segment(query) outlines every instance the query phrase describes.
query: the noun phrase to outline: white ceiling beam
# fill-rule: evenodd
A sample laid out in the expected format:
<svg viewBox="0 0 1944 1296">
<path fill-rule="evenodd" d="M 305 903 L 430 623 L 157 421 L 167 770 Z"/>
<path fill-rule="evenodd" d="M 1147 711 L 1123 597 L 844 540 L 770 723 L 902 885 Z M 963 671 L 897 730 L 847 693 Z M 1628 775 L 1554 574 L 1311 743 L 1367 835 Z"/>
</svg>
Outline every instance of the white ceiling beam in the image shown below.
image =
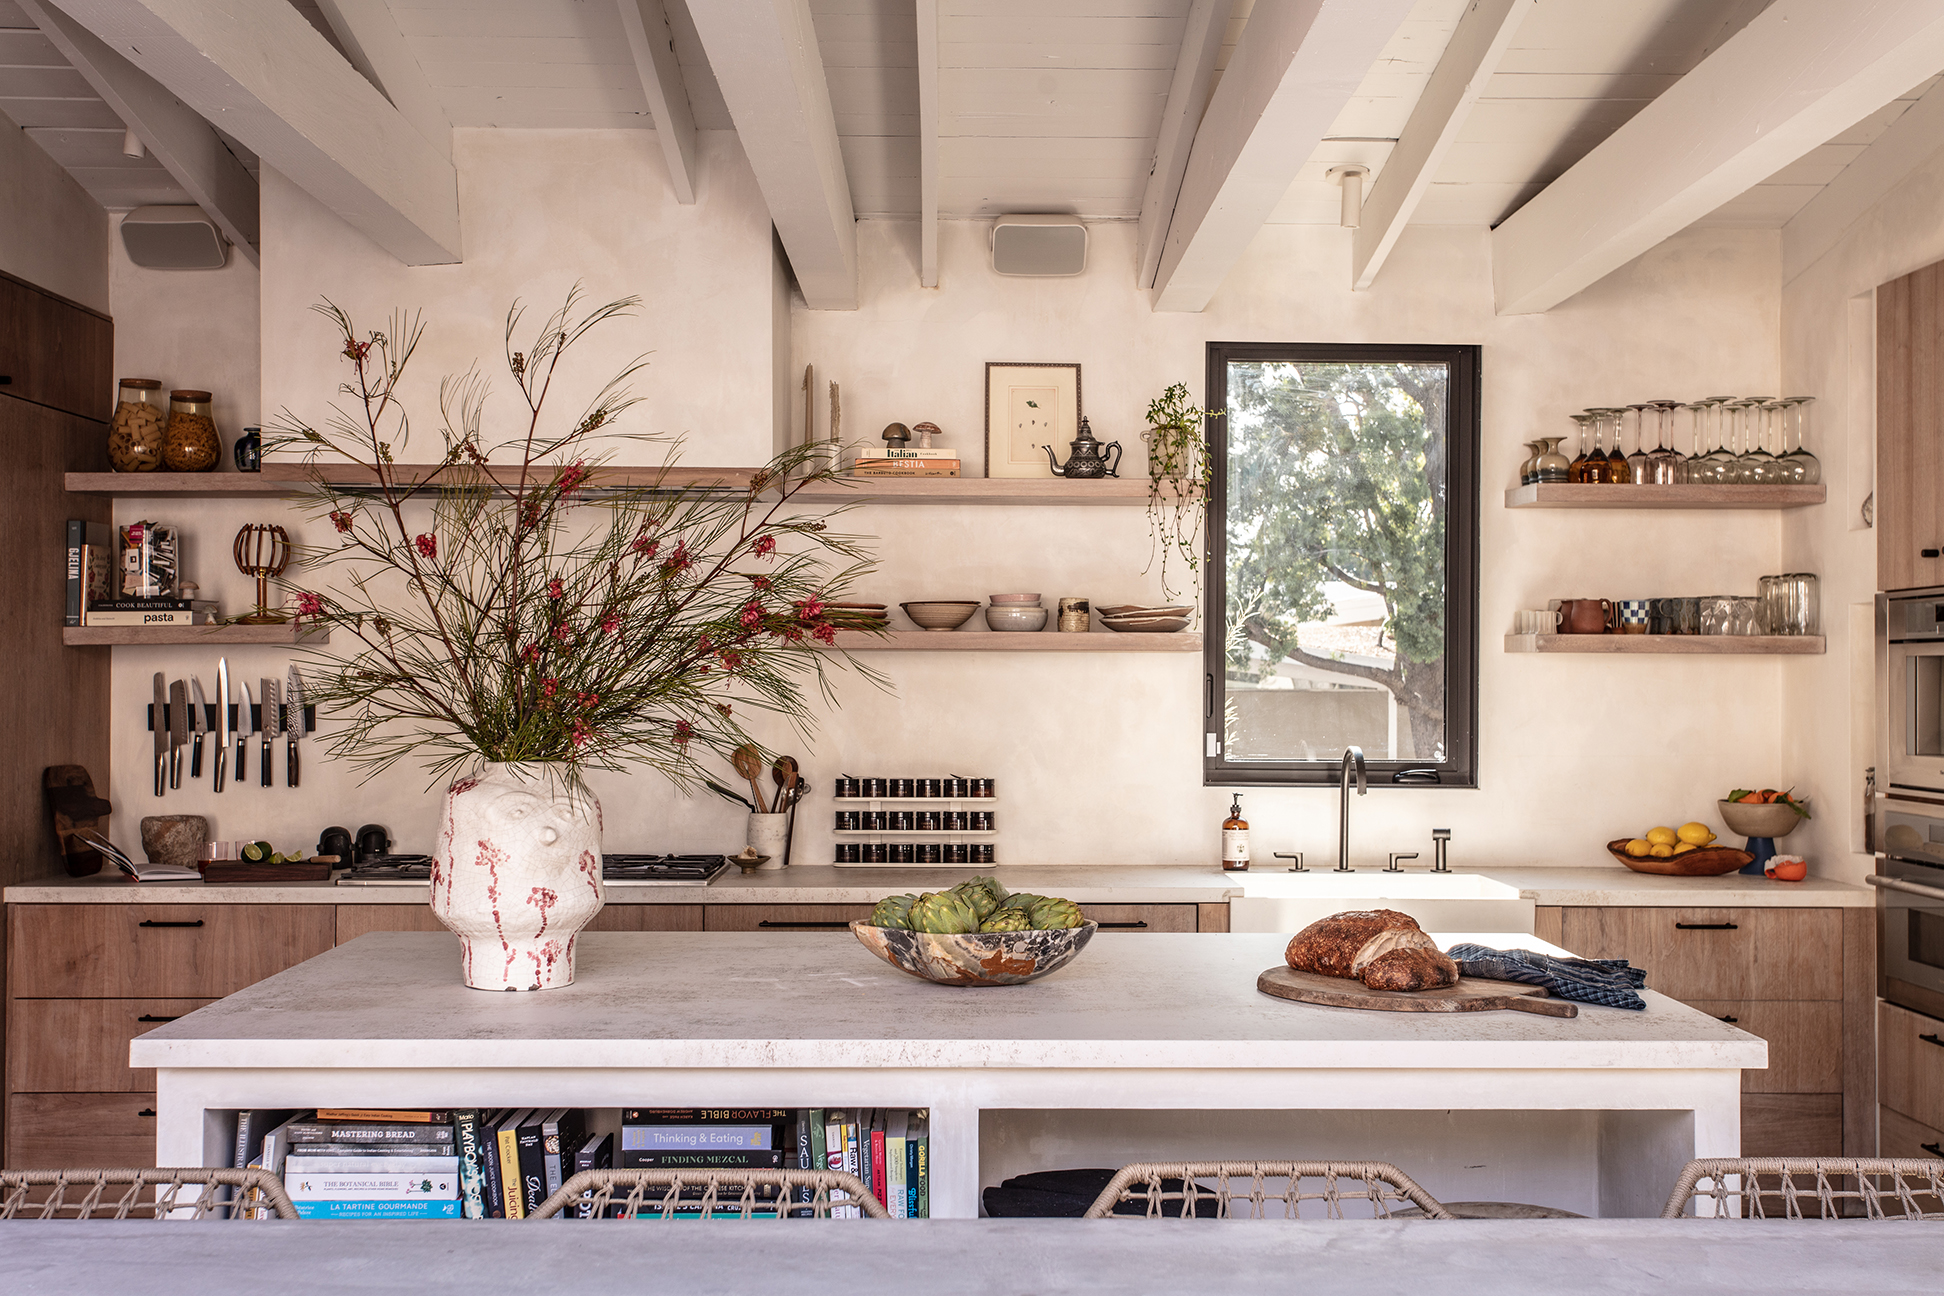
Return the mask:
<svg viewBox="0 0 1944 1296">
<path fill-rule="evenodd" d="M 382 92 L 417 131 L 449 158 L 451 126 L 440 100 L 411 49 L 386 0 L 317 0 L 319 7 L 354 67 Z"/>
<path fill-rule="evenodd" d="M 1937 85 L 1909 108 L 1786 223 L 1782 230 L 1782 281 L 1790 282 L 1834 247 L 1850 226 L 1922 164 L 1944 149 L 1944 83 Z"/>
<path fill-rule="evenodd" d="M 461 258 L 457 174 L 451 162 L 289 4 L 236 4 L 210 0 L 59 0 L 60 8 L 200 114 L 402 262 L 413 265 L 457 263 Z"/>
<path fill-rule="evenodd" d="M 920 133 L 921 225 L 920 283 L 925 288 L 936 288 L 939 282 L 938 251 L 938 218 L 940 178 L 938 0 L 915 0 Z"/>
<path fill-rule="evenodd" d="M 1492 236 L 1496 298 L 1501 314 L 1547 311 L 1760 182 L 1944 67 L 1944 7 L 1935 0 L 1778 0 L 1495 229 Z"/>
<path fill-rule="evenodd" d="M 678 204 L 695 204 L 697 192 L 696 127 L 662 0 L 616 0 L 640 82 L 647 101 Z"/>
<path fill-rule="evenodd" d="M 1520 23 L 1534 7 L 1537 0 L 1474 0 L 1463 15 L 1396 144 L 1363 204 L 1352 250 L 1353 289 L 1364 290 L 1371 286 L 1433 181 L 1444 158 L 1457 139 L 1471 109 L 1487 85 Z"/>
<path fill-rule="evenodd" d="M 1259 0 L 1249 17 L 1195 136 L 1150 293 L 1155 311 L 1202 311 L 1280 200 L 1413 6 L 1412 0 Z"/>
<path fill-rule="evenodd" d="M 1137 247 L 1137 284 L 1143 291 L 1152 288 L 1159 264 L 1162 246 L 1176 203 L 1196 133 L 1208 104 L 1217 60 L 1235 0 L 1192 0 L 1157 138 L 1156 149 L 1141 208 Z"/>
<path fill-rule="evenodd" d="M 806 303 L 813 309 L 854 310 L 859 303 L 855 218 L 822 61 L 807 0 L 690 0 L 689 11 Z"/>
<path fill-rule="evenodd" d="M 259 187 L 254 178 L 201 116 L 67 15 L 38 0 L 19 0 L 20 8 L 121 119 L 178 184 L 253 265 L 259 262 Z"/>
</svg>

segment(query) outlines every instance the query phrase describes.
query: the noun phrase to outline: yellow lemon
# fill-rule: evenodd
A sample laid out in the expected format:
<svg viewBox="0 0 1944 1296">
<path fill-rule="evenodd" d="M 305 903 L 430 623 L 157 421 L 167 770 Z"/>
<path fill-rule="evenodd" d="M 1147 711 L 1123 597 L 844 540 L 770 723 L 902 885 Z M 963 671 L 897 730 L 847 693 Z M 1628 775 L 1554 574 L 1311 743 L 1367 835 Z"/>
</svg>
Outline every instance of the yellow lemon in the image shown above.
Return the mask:
<svg viewBox="0 0 1944 1296">
<path fill-rule="evenodd" d="M 1647 856 L 1653 845 L 1648 839 L 1635 838 L 1629 841 L 1624 848 L 1630 856 L 1637 858 Z"/>
<path fill-rule="evenodd" d="M 1680 841 L 1695 846 L 1700 846 L 1708 844 L 1715 840 L 1715 835 L 1709 827 L 1699 822 L 1690 822 L 1683 825 L 1676 834 Z"/>
<path fill-rule="evenodd" d="M 1675 847 L 1663 844 L 1655 844 L 1650 847 L 1649 854 L 1656 858 L 1668 858 L 1676 853 Z"/>
<path fill-rule="evenodd" d="M 1671 853 L 1676 856 L 1697 850 L 1700 847 L 1694 843 L 1684 843 L 1673 848 Z"/>
<path fill-rule="evenodd" d="M 1673 845 L 1679 839 L 1675 830 L 1665 827 L 1655 827 L 1650 830 L 1646 837 L 1650 843 L 1658 845 Z"/>
</svg>

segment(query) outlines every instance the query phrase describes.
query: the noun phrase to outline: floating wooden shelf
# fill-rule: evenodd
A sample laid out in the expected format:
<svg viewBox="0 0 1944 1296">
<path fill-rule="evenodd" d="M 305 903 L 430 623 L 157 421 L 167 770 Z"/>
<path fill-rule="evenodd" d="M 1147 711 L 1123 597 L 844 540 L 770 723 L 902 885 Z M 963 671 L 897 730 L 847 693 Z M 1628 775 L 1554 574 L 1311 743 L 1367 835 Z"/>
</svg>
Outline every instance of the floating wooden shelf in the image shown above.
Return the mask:
<svg viewBox="0 0 1944 1296">
<path fill-rule="evenodd" d="M 896 631 L 883 635 L 854 631 L 837 633 L 835 647 L 854 652 L 893 651 L 960 651 L 1146 653 L 1200 653 L 1202 646 L 1201 634 L 1193 632 L 1158 634 L 960 631 Z"/>
<path fill-rule="evenodd" d="M 1144 505 L 1150 496 L 1147 478 L 1113 478 L 1069 481 L 1062 479 L 1002 479 L 961 477 L 896 479 L 874 478 L 848 478 L 840 482 L 819 482 L 806 487 L 793 498 L 821 503 L 1031 505 Z"/>
<path fill-rule="evenodd" d="M 954 830 L 876 829 L 860 829 L 854 830 L 834 829 L 833 834 L 838 837 L 879 837 L 888 836 L 926 838 L 992 837 L 998 836 L 998 830 L 993 829 L 979 830 L 960 829 Z"/>
<path fill-rule="evenodd" d="M 374 474 L 353 465 L 321 465 L 315 468 L 297 463 L 265 463 L 260 473 L 222 472 L 196 473 L 66 473 L 64 486 L 69 493 L 127 496 L 166 495 L 181 497 L 288 497 L 300 494 L 306 484 L 320 479 L 346 488 L 375 485 Z M 617 467 L 597 469 L 596 485 L 614 487 L 640 487 L 661 484 L 673 488 L 716 485 L 736 491 L 747 489 L 754 468 L 674 467 L 666 469 Z M 413 483 L 434 479 L 445 470 L 438 465 L 396 465 L 399 481 Z"/>
<path fill-rule="evenodd" d="M 203 646 L 243 645 L 307 646 L 329 643 L 329 629 L 283 625 L 246 625 L 63 627 L 63 641 L 66 646 L 137 645 L 180 645 Z"/>
<path fill-rule="evenodd" d="M 1707 510 L 1726 509 L 1779 509 L 1820 505 L 1826 501 L 1826 489 L 1822 484 L 1761 486 L 1750 485 L 1675 484 L 1671 485 L 1555 484 L 1540 483 L 1506 490 L 1505 508 L 1650 509 Z"/>
<path fill-rule="evenodd" d="M 252 497 L 276 496 L 290 493 L 289 483 L 265 479 L 261 474 L 233 472 L 180 473 L 172 472 L 133 473 L 71 473 L 65 474 L 65 488 L 68 493 L 120 496 L 160 495 L 187 498 Z"/>
<path fill-rule="evenodd" d="M 1515 634 L 1504 636 L 1506 653 L 1656 654 L 1671 655 L 1822 655 L 1826 650 L 1823 636 L 1632 635 L 1619 634 Z"/>
</svg>

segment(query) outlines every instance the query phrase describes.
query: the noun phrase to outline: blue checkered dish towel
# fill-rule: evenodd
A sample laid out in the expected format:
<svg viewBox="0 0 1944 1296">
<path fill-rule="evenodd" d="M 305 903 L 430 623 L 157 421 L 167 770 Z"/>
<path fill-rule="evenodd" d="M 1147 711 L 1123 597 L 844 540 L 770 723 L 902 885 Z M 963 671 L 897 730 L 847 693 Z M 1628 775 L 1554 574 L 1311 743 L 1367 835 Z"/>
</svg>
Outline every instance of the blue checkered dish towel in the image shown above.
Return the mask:
<svg viewBox="0 0 1944 1296">
<path fill-rule="evenodd" d="M 1644 1011 L 1646 1004 L 1637 991 L 1646 984 L 1646 971 L 1631 966 L 1627 960 L 1562 958 L 1524 950 L 1500 950 L 1463 942 L 1446 951 L 1459 966 L 1460 975 L 1542 986 L 1560 998 L 1598 1005 Z"/>
</svg>

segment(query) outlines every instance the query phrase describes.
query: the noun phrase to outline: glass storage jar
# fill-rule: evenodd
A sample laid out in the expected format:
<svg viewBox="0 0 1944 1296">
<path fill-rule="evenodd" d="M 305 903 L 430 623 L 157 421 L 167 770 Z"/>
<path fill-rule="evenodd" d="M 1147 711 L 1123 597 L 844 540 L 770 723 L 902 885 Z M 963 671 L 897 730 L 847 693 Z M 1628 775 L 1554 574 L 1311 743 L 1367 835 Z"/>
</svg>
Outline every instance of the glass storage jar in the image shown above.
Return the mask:
<svg viewBox="0 0 1944 1296">
<path fill-rule="evenodd" d="M 201 472 L 213 470 L 219 461 L 222 449 L 211 411 L 211 394 L 206 391 L 184 389 L 170 392 L 170 416 L 163 438 L 163 460 L 168 470 L 180 472 Z"/>
<path fill-rule="evenodd" d="M 162 384 L 158 379 L 120 379 L 116 408 L 111 419 L 107 449 L 111 467 L 118 472 L 158 471 L 163 465 L 163 433 L 165 421 L 158 394 Z"/>
</svg>

